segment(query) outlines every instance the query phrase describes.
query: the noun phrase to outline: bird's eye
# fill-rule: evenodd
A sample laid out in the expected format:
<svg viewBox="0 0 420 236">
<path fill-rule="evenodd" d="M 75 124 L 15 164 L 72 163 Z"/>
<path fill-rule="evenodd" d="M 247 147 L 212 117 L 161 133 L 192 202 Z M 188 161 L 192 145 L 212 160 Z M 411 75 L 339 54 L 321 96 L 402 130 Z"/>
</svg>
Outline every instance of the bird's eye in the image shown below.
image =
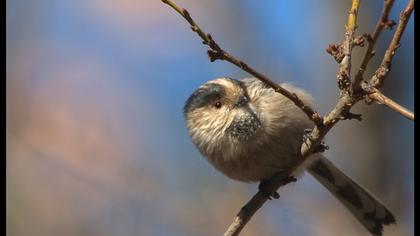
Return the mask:
<svg viewBox="0 0 420 236">
<path fill-rule="evenodd" d="M 218 109 L 222 107 L 222 103 L 218 101 L 219 102 L 217 102 L 213 105 Z"/>
</svg>

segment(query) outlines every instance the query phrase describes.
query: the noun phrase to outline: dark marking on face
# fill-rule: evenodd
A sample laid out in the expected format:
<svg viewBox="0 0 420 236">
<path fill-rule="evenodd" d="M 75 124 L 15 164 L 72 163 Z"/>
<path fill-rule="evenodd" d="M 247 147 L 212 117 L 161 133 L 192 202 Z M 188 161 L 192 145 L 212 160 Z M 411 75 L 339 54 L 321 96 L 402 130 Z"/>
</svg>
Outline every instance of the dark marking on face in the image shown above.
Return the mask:
<svg viewBox="0 0 420 236">
<path fill-rule="evenodd" d="M 245 83 L 241 81 L 230 78 L 226 78 L 229 80 L 233 83 L 240 87 L 242 89 L 243 93 L 242 97 L 239 98 L 239 102 L 241 102 L 240 98 L 241 99 L 242 99 L 243 102 L 245 97 L 246 101 L 250 100 L 249 99 L 248 91 Z"/>
<path fill-rule="evenodd" d="M 198 89 L 189 97 L 185 104 L 184 109 L 184 113 L 186 113 L 198 108 L 203 107 L 212 103 L 214 103 L 218 100 L 219 100 L 224 96 L 226 92 L 224 87 L 222 85 L 214 83 L 209 83 L 211 84 L 206 84 L 205 86 Z"/>
<path fill-rule="evenodd" d="M 328 180 L 330 183 L 335 184 L 335 179 L 333 175 L 330 170 L 329 170 L 327 165 L 323 162 L 321 161 L 317 161 L 310 167 L 312 171 L 313 171 L 320 176 Z"/>
<path fill-rule="evenodd" d="M 357 192 L 351 184 L 347 183 L 345 185 L 337 187 L 337 192 L 339 196 L 347 201 L 353 205 L 358 208 L 362 208 L 363 206 L 362 200 L 361 199 Z"/>
<path fill-rule="evenodd" d="M 239 96 L 235 104 L 235 107 L 241 107 L 247 104 L 249 101 L 248 97 L 244 95 L 240 95 L 242 96 Z"/>
</svg>

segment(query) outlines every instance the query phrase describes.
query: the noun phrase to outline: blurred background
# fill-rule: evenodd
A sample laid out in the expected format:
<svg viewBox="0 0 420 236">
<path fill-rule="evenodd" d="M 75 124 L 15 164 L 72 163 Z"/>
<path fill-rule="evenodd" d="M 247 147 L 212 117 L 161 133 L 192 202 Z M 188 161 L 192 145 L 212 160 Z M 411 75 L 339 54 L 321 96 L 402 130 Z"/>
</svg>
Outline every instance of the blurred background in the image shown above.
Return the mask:
<svg viewBox="0 0 420 236">
<path fill-rule="evenodd" d="M 210 64 L 200 39 L 192 32 L 184 19 L 159 0 L 72 0 L 7 0 L 7 207 L 7 236 L 31 235 L 35 236 L 180 235 L 221 235 L 239 209 L 257 191 L 257 185 L 236 182 L 223 176 L 211 167 L 190 142 L 183 120 L 182 111 L 184 102 L 196 87 L 208 80 L 221 76 L 240 78 L 248 75 L 222 60 Z M 324 51 L 328 44 L 342 41 L 350 1 L 262 1 L 240 0 L 189 1 L 177 0 L 177 4 L 188 9 L 193 17 L 225 49 L 278 82 L 291 82 L 313 94 L 319 111 L 324 114 L 332 108 L 338 96 L 336 84 L 337 63 Z M 347 121 L 339 123 L 327 136 L 328 149 L 326 156 L 381 199 L 395 213 L 397 224 L 385 228 L 385 235 L 414 235 L 414 123 L 383 106 L 373 104 L 368 106 L 361 102 L 352 111 L 363 114 L 363 121 Z M 304 175 L 299 181 L 280 189 L 281 198 L 264 205 L 243 231 L 242 235 L 368 235 L 364 229 L 339 202 L 309 175 Z M 414 110 L 414 38 L 412 17 L 393 61 L 392 69 L 383 89 L 385 94 L 410 109 Z M 382 8 L 383 1 L 363 1 L 360 9 L 358 34 L 372 31 Z M 365 76 L 369 78 L 379 64 L 393 31 L 384 31 L 376 47 L 376 53 Z M 396 1 L 390 18 L 396 20 L 407 1 Z M 357 67 L 363 49 L 355 48 L 353 70 Z"/>
</svg>

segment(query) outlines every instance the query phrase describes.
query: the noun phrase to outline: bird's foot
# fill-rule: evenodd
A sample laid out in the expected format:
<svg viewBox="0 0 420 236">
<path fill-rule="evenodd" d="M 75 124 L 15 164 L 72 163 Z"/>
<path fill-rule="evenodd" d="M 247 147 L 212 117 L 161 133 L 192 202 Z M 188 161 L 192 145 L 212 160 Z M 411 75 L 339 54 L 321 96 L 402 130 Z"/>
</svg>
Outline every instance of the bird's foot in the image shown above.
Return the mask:
<svg viewBox="0 0 420 236">
<path fill-rule="evenodd" d="M 258 190 L 266 197 L 270 200 L 274 199 L 278 199 L 280 196 L 277 192 L 269 193 L 271 192 L 267 190 L 268 185 L 270 180 L 261 180 L 258 186 Z"/>
<path fill-rule="evenodd" d="M 329 146 L 327 145 L 326 144 L 323 140 L 314 150 L 314 153 L 322 153 L 329 149 Z"/>
<path fill-rule="evenodd" d="M 268 186 L 271 180 L 261 180 L 258 186 L 259 192 L 260 192 L 266 197 L 270 200 L 275 199 L 279 199 L 280 197 L 280 196 L 277 191 L 272 192 L 267 189 L 270 186 Z M 289 183 L 297 181 L 297 180 L 295 177 L 291 176 L 284 178 L 281 183 L 281 186 L 285 185 Z"/>
<path fill-rule="evenodd" d="M 313 153 L 321 153 L 329 149 L 329 146 L 323 141 L 314 149 Z M 304 130 L 303 141 L 305 142 L 307 140 L 311 140 L 311 135 L 312 129 L 306 129 Z"/>
</svg>

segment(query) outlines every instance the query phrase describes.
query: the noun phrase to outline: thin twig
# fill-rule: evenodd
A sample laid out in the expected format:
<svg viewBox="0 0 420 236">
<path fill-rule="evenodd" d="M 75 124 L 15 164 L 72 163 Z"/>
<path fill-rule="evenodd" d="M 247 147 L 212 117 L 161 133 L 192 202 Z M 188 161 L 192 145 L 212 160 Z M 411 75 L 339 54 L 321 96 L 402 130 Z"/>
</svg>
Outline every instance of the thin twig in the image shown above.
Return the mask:
<svg viewBox="0 0 420 236">
<path fill-rule="evenodd" d="M 389 45 L 379 68 L 376 71 L 374 75 L 369 82 L 371 87 L 378 88 L 382 86 L 384 81 L 390 70 L 391 64 L 392 59 L 397 49 L 400 45 L 400 41 L 408 22 L 414 8 L 414 0 L 410 0 L 404 11 L 400 12 L 400 19 L 397 28 Z"/>
<path fill-rule="evenodd" d="M 387 97 L 378 90 L 377 89 L 373 89 L 376 90 L 372 93 L 368 94 L 368 97 L 373 100 L 380 104 L 382 104 L 401 114 L 403 116 L 407 118 L 407 119 L 414 120 L 414 113 L 412 112 L 406 108 L 400 105 L 391 99 Z"/>
<path fill-rule="evenodd" d="M 366 36 L 368 44 L 368 46 L 363 56 L 362 61 L 360 65 L 354 80 L 354 89 L 357 90 L 360 88 L 360 83 L 361 83 L 363 79 L 363 75 L 371 58 L 373 57 L 375 53 L 373 50 L 374 47 L 376 42 L 380 35 L 384 27 L 386 27 L 390 28 L 391 24 L 395 24 L 395 22 L 391 21 L 388 20 L 389 13 L 394 3 L 394 0 L 385 0 L 384 3 L 383 9 L 381 15 L 376 24 L 374 32 L 371 34 L 367 34 Z"/>
<path fill-rule="evenodd" d="M 224 236 L 235 236 L 239 234 L 243 228 L 259 208 L 260 209 L 263 205 L 268 199 L 266 195 L 261 192 L 259 190 L 246 204 L 244 207 L 242 207 L 238 214 L 235 216 L 233 221 L 226 231 L 225 230 Z M 280 187 L 288 184 L 288 183 L 296 181 L 296 179 L 292 180 L 282 176 L 276 176 L 277 178 L 273 182 L 274 178 L 270 183 L 271 185 L 266 187 L 274 192 Z"/>
<path fill-rule="evenodd" d="M 349 12 L 348 19 L 345 29 L 345 39 L 342 45 L 343 54 L 344 56 L 340 63 L 339 68 L 337 75 L 337 80 L 338 86 L 342 94 L 344 92 L 352 94 L 352 86 L 350 78 L 351 64 L 351 56 L 353 45 L 354 32 L 357 27 L 357 15 L 360 3 L 360 0 L 353 0 L 351 8 Z"/>
<path fill-rule="evenodd" d="M 271 87 L 277 92 L 281 94 L 289 99 L 297 106 L 313 121 L 315 125 L 320 125 L 322 122 L 322 117 L 314 110 L 310 106 L 306 104 L 294 93 L 290 92 L 271 80 L 266 76 L 258 72 L 254 69 L 241 60 L 236 58 L 221 48 L 213 39 L 210 34 L 206 34 L 197 24 L 192 18 L 187 10 L 179 7 L 170 0 L 163 0 L 161 1 L 170 6 L 186 19 L 190 25 L 192 30 L 198 34 L 203 41 L 203 43 L 209 47 L 208 53 L 209 57 L 212 62 L 216 60 L 225 60 L 235 65 L 245 71 L 254 76 Z"/>
</svg>

